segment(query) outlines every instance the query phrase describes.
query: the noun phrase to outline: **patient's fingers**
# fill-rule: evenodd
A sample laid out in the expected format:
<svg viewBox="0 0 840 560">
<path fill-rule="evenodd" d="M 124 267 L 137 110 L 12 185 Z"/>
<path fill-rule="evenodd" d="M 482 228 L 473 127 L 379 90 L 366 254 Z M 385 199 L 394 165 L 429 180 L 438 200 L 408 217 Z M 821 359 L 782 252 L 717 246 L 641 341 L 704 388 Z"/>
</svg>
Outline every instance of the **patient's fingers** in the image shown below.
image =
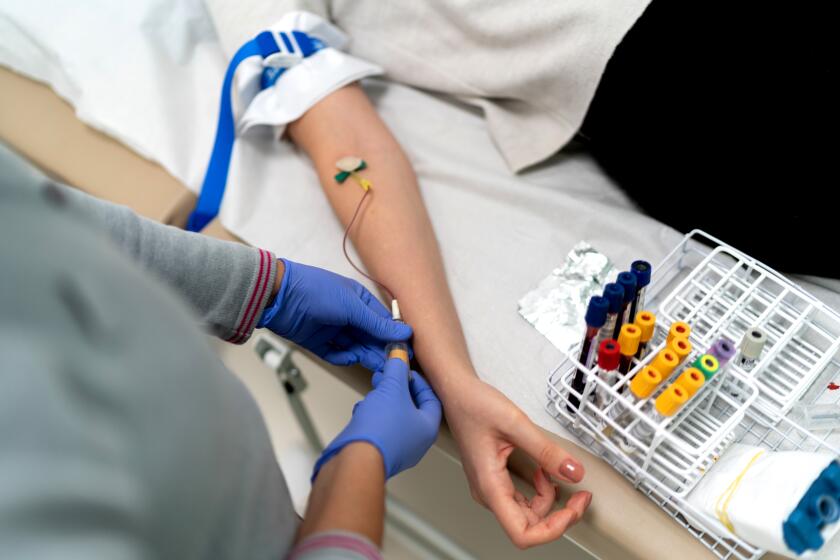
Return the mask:
<svg viewBox="0 0 840 560">
<path fill-rule="evenodd" d="M 537 516 L 541 518 L 547 515 L 551 510 L 554 504 L 556 495 L 555 487 L 547 477 L 543 469 L 538 467 L 535 471 L 534 476 L 534 486 L 537 493 L 532 499 L 530 503 L 530 508 Z"/>
<path fill-rule="evenodd" d="M 529 421 L 519 423 L 513 427 L 509 435 L 513 444 L 521 448 L 536 461 L 548 475 L 573 483 L 580 482 L 584 477 L 584 468 L 582 464 L 534 424 Z"/>
<path fill-rule="evenodd" d="M 526 548 L 550 542 L 559 538 L 582 517 L 591 499 L 591 493 L 583 491 L 575 493 L 568 501 L 564 507 L 552 513 L 546 510 L 547 515 L 538 515 L 533 506 L 513 491 L 512 484 L 493 486 L 487 499 L 488 505 L 513 543 L 520 548 Z"/>
</svg>

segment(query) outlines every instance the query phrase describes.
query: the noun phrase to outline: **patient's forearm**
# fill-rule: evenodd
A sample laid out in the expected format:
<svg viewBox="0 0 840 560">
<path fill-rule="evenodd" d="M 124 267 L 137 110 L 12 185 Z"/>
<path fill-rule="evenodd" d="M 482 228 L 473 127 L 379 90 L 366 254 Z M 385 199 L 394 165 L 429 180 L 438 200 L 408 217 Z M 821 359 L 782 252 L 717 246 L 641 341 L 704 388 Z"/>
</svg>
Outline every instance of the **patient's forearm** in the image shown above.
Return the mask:
<svg viewBox="0 0 840 560">
<path fill-rule="evenodd" d="M 367 210 L 351 237 L 370 273 L 395 292 L 406 320 L 415 328 L 414 346 L 419 362 L 443 402 L 450 427 L 459 445 L 461 459 L 474 499 L 491 509 L 514 543 L 523 548 L 559 538 L 584 512 L 592 495 L 577 491 L 560 510 L 550 511 L 557 492 L 547 476 L 573 483 L 583 478 L 583 467 L 536 426 L 512 402 L 490 385 L 477 382 L 447 283 L 438 246 L 412 170 L 406 157 L 359 87 L 351 85 L 324 99 L 288 128 L 293 139 L 312 158 L 327 196 L 343 223 L 347 224 L 363 192 L 351 181 L 339 186 L 334 180 L 336 159 L 351 155 L 362 157 L 370 166 L 361 173 L 373 182 L 373 194 L 367 201 Z M 539 497 L 530 502 L 516 490 L 505 466 L 512 450 L 519 447 L 542 466 L 542 478 L 535 478 Z"/>
<path fill-rule="evenodd" d="M 288 129 L 292 140 L 308 153 L 316 168 L 325 192 L 343 224 L 348 223 L 364 191 L 351 180 L 340 185 L 334 180 L 336 159 L 351 155 L 362 157 L 369 165 L 361 174 L 373 182 L 372 194 L 365 203 L 365 210 L 352 229 L 351 238 L 369 272 L 393 291 L 405 319 L 415 329 L 414 348 L 419 361 L 435 388 L 444 400 L 465 377 L 474 375 L 459 322 L 447 284 L 442 261 L 435 236 L 418 188 L 416 177 L 404 153 L 358 85 L 343 88 L 321 101 Z"/>
</svg>

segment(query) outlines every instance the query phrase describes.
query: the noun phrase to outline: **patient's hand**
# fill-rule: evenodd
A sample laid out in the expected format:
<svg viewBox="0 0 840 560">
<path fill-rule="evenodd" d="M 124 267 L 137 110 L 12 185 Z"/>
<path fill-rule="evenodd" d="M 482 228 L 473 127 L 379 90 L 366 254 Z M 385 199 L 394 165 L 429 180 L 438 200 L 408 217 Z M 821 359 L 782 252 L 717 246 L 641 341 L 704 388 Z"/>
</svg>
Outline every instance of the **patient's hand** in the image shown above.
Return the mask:
<svg viewBox="0 0 840 560">
<path fill-rule="evenodd" d="M 460 387 L 458 399 L 450 399 L 449 405 L 444 403 L 447 420 L 459 444 L 463 465 L 469 481 L 473 498 L 492 511 L 514 544 L 522 549 L 557 539 L 583 515 L 591 500 L 591 493 L 581 490 L 573 494 L 562 508 L 552 512 L 555 499 L 555 488 L 549 477 L 571 483 L 581 482 L 584 473 L 582 465 L 541 431 L 523 412 L 500 392 L 476 378 L 463 380 L 467 386 Z M 534 483 L 537 494 L 529 501 L 515 489 L 506 465 L 508 457 L 517 446 L 529 455 L 540 465 L 535 474 Z"/>
</svg>

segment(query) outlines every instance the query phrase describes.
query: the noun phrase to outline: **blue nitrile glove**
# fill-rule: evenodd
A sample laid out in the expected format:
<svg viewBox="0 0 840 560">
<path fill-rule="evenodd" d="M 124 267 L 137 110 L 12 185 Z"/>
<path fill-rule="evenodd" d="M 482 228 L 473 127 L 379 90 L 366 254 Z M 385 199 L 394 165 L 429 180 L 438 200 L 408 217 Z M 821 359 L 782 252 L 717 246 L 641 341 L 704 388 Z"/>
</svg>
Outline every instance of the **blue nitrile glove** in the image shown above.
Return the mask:
<svg viewBox="0 0 840 560">
<path fill-rule="evenodd" d="M 405 341 L 411 337 L 413 331 L 407 324 L 391 320 L 391 313 L 359 282 L 325 270 L 282 259 L 285 266 L 284 275 L 274 303 L 264 311 L 257 327 L 266 327 L 280 336 L 298 344 L 332 364 L 343 366 L 359 363 L 371 371 L 381 370 L 385 361 L 384 347 L 388 342 Z"/>
<path fill-rule="evenodd" d="M 384 370 L 373 375 L 373 390 L 354 406 L 351 420 L 345 428 L 326 448 L 316 463 L 312 477 L 313 481 L 324 464 L 350 443 L 364 441 L 374 445 L 382 455 L 387 479 L 416 465 L 436 440 L 442 413 L 441 404 L 428 383 L 420 374 L 413 372 L 412 381 L 408 380 L 409 368 L 401 359 L 390 359 L 385 364 Z"/>
</svg>

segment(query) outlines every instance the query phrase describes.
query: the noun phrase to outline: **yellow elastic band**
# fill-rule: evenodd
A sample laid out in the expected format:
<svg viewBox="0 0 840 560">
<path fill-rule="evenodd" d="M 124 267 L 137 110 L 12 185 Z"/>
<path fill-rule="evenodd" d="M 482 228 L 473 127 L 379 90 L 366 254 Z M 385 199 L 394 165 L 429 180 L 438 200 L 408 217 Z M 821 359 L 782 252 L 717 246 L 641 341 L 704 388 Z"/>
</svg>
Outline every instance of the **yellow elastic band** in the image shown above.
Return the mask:
<svg viewBox="0 0 840 560">
<path fill-rule="evenodd" d="M 741 472 L 718 498 L 715 505 L 715 512 L 719 521 L 733 534 L 736 534 L 734 527 L 728 515 L 728 506 L 736 490 L 747 472 L 764 452 L 763 449 L 753 456 Z"/>
</svg>

